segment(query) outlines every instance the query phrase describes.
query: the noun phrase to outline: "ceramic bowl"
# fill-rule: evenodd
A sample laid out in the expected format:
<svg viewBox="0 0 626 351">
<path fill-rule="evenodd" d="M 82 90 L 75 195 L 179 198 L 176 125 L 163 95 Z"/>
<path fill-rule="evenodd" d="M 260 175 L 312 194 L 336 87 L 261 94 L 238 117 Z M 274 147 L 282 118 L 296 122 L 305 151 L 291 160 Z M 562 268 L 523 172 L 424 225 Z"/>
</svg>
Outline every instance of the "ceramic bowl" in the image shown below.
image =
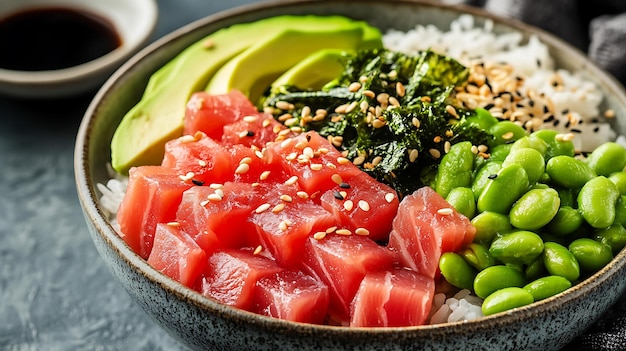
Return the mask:
<svg viewBox="0 0 626 351">
<path fill-rule="evenodd" d="M 0 94 L 14 97 L 29 98 L 52 98 L 69 96 L 88 91 L 96 91 L 113 72 L 147 43 L 156 25 L 158 14 L 158 9 L 155 0 L 110 0 L 105 2 L 84 0 L 9 0 L 0 2 L 0 20 L 6 19 L 20 12 L 43 8 L 70 9 L 79 11 L 92 16 L 96 16 L 110 23 L 119 36 L 121 43 L 117 48 L 107 54 L 82 64 L 66 68 L 49 70 L 33 71 L 5 69 L 0 67 Z M 45 61 L 45 55 L 41 55 L 41 59 Z M 12 54 L 3 52 L 3 56 Z"/>
<path fill-rule="evenodd" d="M 480 24 L 487 18 L 493 20 L 495 32 L 519 31 L 525 35 L 534 34 L 546 43 L 560 66 L 571 70 L 582 71 L 586 77 L 597 84 L 606 95 L 602 108 L 612 108 L 617 116 L 615 128 L 622 133 L 626 132 L 626 96 L 622 86 L 586 59 L 582 53 L 547 33 L 509 19 L 498 18 L 473 8 L 457 7 L 422 1 L 344 0 L 330 2 L 305 0 L 255 4 L 216 14 L 185 26 L 144 49 L 116 72 L 99 91 L 86 113 L 77 137 L 75 155 L 75 166 L 77 189 L 89 230 L 100 254 L 121 285 L 126 289 L 139 306 L 167 332 L 191 348 L 209 350 L 423 350 L 456 350 L 460 348 L 474 350 L 533 350 L 556 349 L 565 345 L 590 326 L 616 301 L 626 288 L 626 252 L 622 252 L 609 264 L 591 277 L 563 293 L 528 306 L 470 321 L 402 328 L 354 328 L 313 325 L 289 322 L 253 314 L 226 306 L 204 297 L 159 273 L 128 248 L 115 232 L 98 202 L 99 194 L 95 185 L 108 179 L 107 164 L 110 160 L 110 142 L 115 129 L 125 112 L 138 101 L 150 75 L 187 46 L 222 27 L 281 14 L 340 14 L 366 20 L 384 30 L 391 27 L 406 30 L 418 23 L 435 25 L 447 29 L 450 22 L 462 13 L 472 13 Z"/>
</svg>

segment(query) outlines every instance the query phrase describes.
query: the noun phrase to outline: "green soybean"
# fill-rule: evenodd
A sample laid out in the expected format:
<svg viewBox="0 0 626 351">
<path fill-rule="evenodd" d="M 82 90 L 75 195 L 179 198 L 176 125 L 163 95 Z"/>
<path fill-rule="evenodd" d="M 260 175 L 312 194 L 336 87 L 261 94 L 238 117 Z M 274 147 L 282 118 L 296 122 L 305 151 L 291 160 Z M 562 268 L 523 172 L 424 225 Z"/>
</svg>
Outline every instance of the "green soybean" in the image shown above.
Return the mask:
<svg viewBox="0 0 626 351">
<path fill-rule="evenodd" d="M 456 211 L 462 214 L 468 218 L 474 217 L 476 210 L 476 204 L 473 191 L 469 188 L 465 187 L 458 187 L 452 189 L 448 194 L 446 198 L 447 202 L 456 209 Z"/>
<path fill-rule="evenodd" d="M 560 203 L 561 201 L 561 206 L 569 206 L 574 208 L 578 206 L 577 205 L 575 201 L 578 191 L 577 190 L 575 191 L 569 188 L 568 188 L 557 186 L 552 187 L 559 193 Z"/>
<path fill-rule="evenodd" d="M 502 235 L 496 237 L 490 245 L 489 252 L 494 258 L 504 263 L 511 264 L 529 264 L 542 254 L 544 247 L 543 239 L 537 234 L 533 232 L 524 230 L 518 230 Z"/>
<path fill-rule="evenodd" d="M 575 240 L 570 244 L 568 248 L 578 262 L 581 269 L 582 270 L 588 273 L 593 273 L 599 270 L 612 260 L 613 254 L 611 249 L 607 244 L 588 238 L 581 238 L 576 240 Z"/>
<path fill-rule="evenodd" d="M 604 176 L 598 176 L 587 182 L 581 189 L 577 198 L 579 209 L 585 221 L 595 228 L 605 228 L 613 224 L 615 217 L 615 207 L 620 195 L 619 191 L 614 183 Z"/>
<path fill-rule="evenodd" d="M 555 295 L 569 289 L 572 285 L 570 281 L 563 277 L 554 275 L 549 276 L 541 277 L 524 286 L 523 289 L 529 292 L 533 297 L 534 301 L 538 301 Z"/>
<path fill-rule="evenodd" d="M 482 307 L 482 311 L 484 315 L 489 315 L 528 305 L 534 302 L 534 299 L 532 294 L 526 290 L 518 287 L 509 287 L 496 291 L 488 296 L 483 302 Z"/>
<path fill-rule="evenodd" d="M 449 151 L 442 158 L 438 170 L 435 182 L 435 189 L 441 196 L 445 198 L 451 190 L 457 187 L 469 187 L 471 186 L 474 163 L 474 155 L 471 150 L 472 144 L 469 140 L 452 145 Z"/>
<path fill-rule="evenodd" d="M 543 263 L 542 257 L 539 257 L 525 267 L 524 272 L 525 278 L 528 280 L 533 280 L 541 277 L 546 275 L 546 272 L 545 267 Z"/>
<path fill-rule="evenodd" d="M 485 211 L 471 219 L 471 223 L 476 229 L 474 241 L 478 243 L 491 243 L 497 233 L 504 233 L 512 229 L 508 216 L 503 214 L 489 211 Z"/>
<path fill-rule="evenodd" d="M 497 161 L 502 162 L 508 155 L 509 154 L 513 144 L 500 144 L 491 147 L 490 156 L 489 160 L 493 161 Z"/>
<path fill-rule="evenodd" d="M 521 195 L 525 193 L 529 186 L 528 176 L 522 166 L 518 164 L 512 164 L 501 168 L 494 178 L 488 180 L 483 190 L 479 196 L 477 202 L 477 208 L 479 212 L 490 211 L 504 214 L 508 214 L 510 209 L 513 204 Z"/>
<path fill-rule="evenodd" d="M 569 206 L 561 206 L 554 217 L 547 225 L 545 228 L 549 233 L 559 236 L 562 236 L 570 234 L 576 231 L 583 223 L 584 219 L 581 213 L 577 210 Z"/>
<path fill-rule="evenodd" d="M 618 171 L 620 172 L 615 172 L 611 174 L 608 178 L 614 183 L 615 183 L 620 192 L 622 196 L 626 195 L 626 172 L 622 171 Z"/>
<path fill-rule="evenodd" d="M 485 298 L 494 292 L 501 289 L 509 287 L 522 287 L 525 283 L 524 277 L 518 270 L 508 266 L 502 265 L 495 265 L 478 272 L 475 278 L 473 284 L 474 291 L 476 295 L 484 299 Z"/>
<path fill-rule="evenodd" d="M 513 206 L 509 214 L 510 221 L 513 226 L 520 229 L 531 230 L 539 229 L 549 223 L 555 216 L 559 209 L 560 203 L 560 199 L 557 191 L 551 188 L 543 189 L 539 188 L 530 190 L 520 197 Z"/>
<path fill-rule="evenodd" d="M 596 176 L 595 172 L 586 164 L 582 160 L 567 156 L 554 156 L 548 160 L 546 167 L 546 171 L 549 175 L 552 182 L 563 187 L 574 189 L 579 189 L 587 182 Z"/>
<path fill-rule="evenodd" d="M 502 163 L 502 167 L 505 167 L 510 164 L 516 163 L 521 165 L 527 173 L 529 183 L 534 183 L 538 181 L 545 171 L 545 162 L 541 153 L 533 148 L 520 148 L 518 149 L 512 149 L 511 151 Z"/>
<path fill-rule="evenodd" d="M 626 149 L 618 143 L 612 142 L 607 142 L 597 147 L 587 158 L 587 163 L 598 175 L 607 176 L 615 172 L 623 171 L 626 164 Z"/>
<path fill-rule="evenodd" d="M 484 189 L 491 177 L 495 176 L 501 168 L 501 162 L 497 161 L 490 161 L 486 163 L 476 171 L 473 182 L 471 188 L 473 192 L 476 200 Z"/>
<path fill-rule="evenodd" d="M 470 243 L 466 248 L 461 251 L 461 256 L 473 267 L 479 271 L 481 271 L 488 267 L 492 266 L 496 264 L 496 262 L 492 255 L 489 252 L 488 248 L 481 244 L 477 243 Z"/>
<path fill-rule="evenodd" d="M 626 229 L 623 225 L 619 224 L 615 224 L 606 228 L 599 230 L 595 232 L 594 239 L 599 241 L 609 246 L 614 254 L 616 254 L 623 249 L 626 245 Z"/>
<path fill-rule="evenodd" d="M 487 110 L 483 108 L 477 108 L 474 110 L 475 114 L 467 118 L 468 123 L 477 127 L 483 130 L 489 130 L 491 127 L 499 122 L 497 118 L 496 118 Z"/>
<path fill-rule="evenodd" d="M 548 129 L 544 129 L 531 133 L 530 138 L 534 137 L 539 138 L 545 141 L 547 145 L 547 150 L 544 156 L 547 159 L 557 156 L 561 155 L 573 157 L 575 154 L 575 148 L 573 142 L 570 140 L 566 140 L 557 137 L 560 133 L 554 130 Z"/>
<path fill-rule="evenodd" d="M 542 157 L 546 154 L 548 146 L 546 142 L 542 139 L 531 135 L 529 136 L 525 136 L 517 140 L 513 143 L 511 148 L 511 152 L 514 152 L 520 149 L 526 148 L 530 148 L 534 149 L 540 153 Z"/>
<path fill-rule="evenodd" d="M 622 226 L 626 224 L 626 196 L 622 195 L 618 199 L 615 206 L 615 217 L 613 225 L 614 224 L 618 224 L 622 225 Z"/>
<path fill-rule="evenodd" d="M 494 145 L 503 144 L 515 141 L 523 137 L 528 135 L 524 128 L 510 121 L 502 121 L 490 127 L 489 131 L 494 137 Z"/>
<path fill-rule="evenodd" d="M 542 256 L 544 265 L 547 271 L 552 275 L 556 275 L 561 276 L 567 279 L 571 282 L 575 282 L 580 276 L 580 267 L 574 255 L 564 246 L 554 242 L 546 242 L 544 245 L 544 250 Z"/>
<path fill-rule="evenodd" d="M 474 268 L 467 263 L 463 257 L 456 253 L 452 252 L 447 252 L 442 254 L 439 261 L 439 268 L 443 277 L 445 278 L 447 282 L 456 287 L 462 289 L 472 289 L 475 276 L 476 276 L 477 272 Z"/>
</svg>

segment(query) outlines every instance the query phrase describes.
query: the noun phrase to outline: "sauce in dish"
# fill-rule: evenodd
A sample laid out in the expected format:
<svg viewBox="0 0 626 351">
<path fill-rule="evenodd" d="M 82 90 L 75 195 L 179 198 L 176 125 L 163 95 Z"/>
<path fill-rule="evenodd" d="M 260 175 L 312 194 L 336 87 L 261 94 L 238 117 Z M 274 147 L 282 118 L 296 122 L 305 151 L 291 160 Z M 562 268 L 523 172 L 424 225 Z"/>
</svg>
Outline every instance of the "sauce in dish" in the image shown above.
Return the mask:
<svg viewBox="0 0 626 351">
<path fill-rule="evenodd" d="M 28 71 L 36 71 L 62 69 L 82 64 L 102 56 L 114 50 L 121 45 L 122 41 L 113 24 L 99 15 L 82 10 L 59 7 L 43 7 L 20 11 L 0 20 L 0 45 L 3 53 L 0 57 L 0 68 L 5 69 Z"/>
</svg>

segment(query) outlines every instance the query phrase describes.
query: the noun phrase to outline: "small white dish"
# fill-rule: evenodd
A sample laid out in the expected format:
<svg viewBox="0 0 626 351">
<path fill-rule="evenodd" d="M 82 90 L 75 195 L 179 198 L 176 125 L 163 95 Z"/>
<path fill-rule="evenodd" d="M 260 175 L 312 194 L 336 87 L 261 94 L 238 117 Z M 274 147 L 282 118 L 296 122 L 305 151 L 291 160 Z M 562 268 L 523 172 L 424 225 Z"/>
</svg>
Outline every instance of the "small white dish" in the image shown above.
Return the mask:
<svg viewBox="0 0 626 351">
<path fill-rule="evenodd" d="M 0 67 L 0 94 L 20 98 L 52 98 L 65 97 L 97 89 L 118 67 L 147 43 L 156 25 L 158 14 L 158 8 L 155 0 L 113 0 L 101 1 L 79 0 L 5 0 L 0 3 L 0 21 L 21 12 L 37 9 L 66 9 L 73 10 L 87 14 L 92 14 L 110 22 L 121 42 L 119 46 L 108 53 L 87 62 L 66 68 L 35 71 L 5 69 Z M 10 52 L 3 52 L 2 55 L 10 55 Z M 45 61 L 45 54 L 40 58 Z"/>
</svg>

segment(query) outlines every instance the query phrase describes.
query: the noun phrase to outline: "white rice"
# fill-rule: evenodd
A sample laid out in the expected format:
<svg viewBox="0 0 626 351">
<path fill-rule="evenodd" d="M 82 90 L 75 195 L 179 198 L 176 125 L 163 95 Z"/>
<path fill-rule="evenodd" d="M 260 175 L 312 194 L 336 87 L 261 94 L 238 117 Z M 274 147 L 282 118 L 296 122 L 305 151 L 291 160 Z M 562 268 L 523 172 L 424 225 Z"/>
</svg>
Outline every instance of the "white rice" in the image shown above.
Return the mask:
<svg viewBox="0 0 626 351">
<path fill-rule="evenodd" d="M 475 26 L 474 18 L 470 15 L 463 15 L 451 23 L 449 30 L 443 31 L 432 25 L 420 25 L 406 32 L 390 30 L 383 37 L 384 45 L 389 49 L 410 54 L 429 49 L 452 57 L 467 65 L 473 60 L 477 59 L 508 63 L 514 68 L 514 74 L 525 77 L 523 90 L 531 90 L 549 97 L 554 105 L 555 117 L 562 122 L 556 128 L 552 122 L 541 126 L 565 132 L 570 130 L 565 127 L 567 119 L 573 116 L 583 122 L 576 126 L 585 137 L 578 136 L 573 140 L 578 150 L 589 151 L 606 141 L 615 139 L 615 133 L 601 115 L 599 107 L 603 97 L 596 86 L 579 75 L 563 70 L 554 70 L 554 62 L 549 54 L 547 46 L 532 36 L 527 43 L 522 43 L 522 36 L 518 33 L 497 35 L 492 31 L 493 23 L 487 20 L 482 28 Z M 469 290 L 464 289 L 451 296 L 441 292 L 435 295 L 430 317 L 431 324 L 469 320 L 482 317 L 481 299 L 471 294 Z M 106 185 L 97 184 L 98 190 L 102 193 L 101 204 L 115 227 L 115 215 L 123 198 L 128 180 L 116 173 L 109 166 L 111 178 Z M 562 89 L 556 90 L 550 83 L 550 78 L 557 72 L 562 79 Z M 626 138 L 620 136 L 617 141 L 626 147 Z"/>
</svg>

